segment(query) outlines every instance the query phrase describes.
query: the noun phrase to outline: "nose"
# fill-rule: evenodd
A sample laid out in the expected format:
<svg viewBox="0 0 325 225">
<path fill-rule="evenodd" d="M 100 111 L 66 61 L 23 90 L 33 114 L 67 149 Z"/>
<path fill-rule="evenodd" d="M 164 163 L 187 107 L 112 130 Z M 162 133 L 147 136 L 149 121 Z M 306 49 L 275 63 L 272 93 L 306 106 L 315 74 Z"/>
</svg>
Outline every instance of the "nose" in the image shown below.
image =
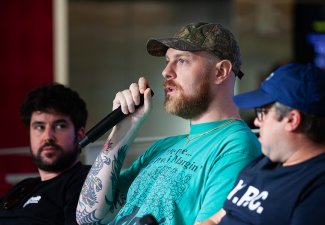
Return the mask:
<svg viewBox="0 0 325 225">
<path fill-rule="evenodd" d="M 261 121 L 258 120 L 257 117 L 254 119 L 254 124 L 255 126 L 260 128 L 261 126 Z"/>
<path fill-rule="evenodd" d="M 167 80 L 168 80 L 172 79 L 176 77 L 176 73 L 175 73 L 173 68 L 172 67 L 171 63 L 167 63 L 167 64 L 165 68 L 162 72 L 163 77 Z"/>
<path fill-rule="evenodd" d="M 44 132 L 43 134 L 43 138 L 44 142 L 52 142 L 56 140 L 55 135 L 55 131 L 52 129 L 48 127 L 47 127 Z"/>
</svg>

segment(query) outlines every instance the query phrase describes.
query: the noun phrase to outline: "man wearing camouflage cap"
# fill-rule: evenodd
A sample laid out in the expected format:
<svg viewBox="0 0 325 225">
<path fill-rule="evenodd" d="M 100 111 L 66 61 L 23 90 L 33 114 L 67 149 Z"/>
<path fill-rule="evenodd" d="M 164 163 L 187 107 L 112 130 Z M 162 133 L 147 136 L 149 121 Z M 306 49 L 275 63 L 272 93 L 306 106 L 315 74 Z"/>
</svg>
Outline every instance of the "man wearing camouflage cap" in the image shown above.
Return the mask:
<svg viewBox="0 0 325 225">
<path fill-rule="evenodd" d="M 240 169 L 260 154 L 260 146 L 256 137 L 239 117 L 237 109 L 232 100 L 236 75 L 240 78 L 244 75 L 240 70 L 241 61 L 239 48 L 233 34 L 218 24 L 202 23 L 195 23 L 183 27 L 173 38 L 157 39 L 151 39 L 147 44 L 147 51 L 154 56 L 165 56 L 167 64 L 162 73 L 164 78 L 165 101 L 164 105 L 167 112 L 190 121 L 190 130 L 189 134 L 170 137 L 157 141 L 127 170 L 120 172 L 128 148 L 132 143 L 139 129 L 150 111 L 151 105 L 151 93 L 148 82 L 145 78 L 140 78 L 138 83 L 133 83 L 128 90 L 120 91 L 116 96 L 113 102 L 114 109 L 120 106 L 123 112 L 130 115 L 113 129 L 87 178 L 80 196 L 77 212 L 77 221 L 81 224 L 97 223 L 104 224 L 151 224 L 142 220 L 149 213 L 160 224 L 190 224 L 199 223 L 207 219 L 222 207 L 224 201 L 233 184 Z M 135 106 L 140 103 L 140 94 L 144 94 L 144 106 L 135 110 Z"/>
</svg>

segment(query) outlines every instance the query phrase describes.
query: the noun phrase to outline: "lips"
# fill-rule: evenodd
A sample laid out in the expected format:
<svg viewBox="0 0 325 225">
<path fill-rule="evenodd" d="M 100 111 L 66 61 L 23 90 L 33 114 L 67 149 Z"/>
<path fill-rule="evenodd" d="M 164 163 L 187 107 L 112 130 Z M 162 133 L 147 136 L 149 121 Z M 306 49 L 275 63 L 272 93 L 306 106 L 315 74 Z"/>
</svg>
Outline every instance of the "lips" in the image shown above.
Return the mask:
<svg viewBox="0 0 325 225">
<path fill-rule="evenodd" d="M 175 81 L 171 80 L 165 80 L 163 84 L 164 89 L 166 97 L 167 96 L 169 96 L 176 92 L 178 90 L 178 86 L 179 86 Z"/>
<path fill-rule="evenodd" d="M 55 154 L 55 153 L 60 151 L 60 147 L 58 146 L 56 146 L 52 144 L 47 144 L 43 146 L 40 150 L 41 153 L 48 154 Z"/>
<path fill-rule="evenodd" d="M 49 146 L 42 148 L 42 151 L 57 151 L 57 148 L 53 146 Z"/>
<path fill-rule="evenodd" d="M 174 92 L 175 92 L 176 88 L 171 86 L 167 86 L 166 88 L 165 86 L 165 92 L 168 96 L 169 95 Z"/>
</svg>

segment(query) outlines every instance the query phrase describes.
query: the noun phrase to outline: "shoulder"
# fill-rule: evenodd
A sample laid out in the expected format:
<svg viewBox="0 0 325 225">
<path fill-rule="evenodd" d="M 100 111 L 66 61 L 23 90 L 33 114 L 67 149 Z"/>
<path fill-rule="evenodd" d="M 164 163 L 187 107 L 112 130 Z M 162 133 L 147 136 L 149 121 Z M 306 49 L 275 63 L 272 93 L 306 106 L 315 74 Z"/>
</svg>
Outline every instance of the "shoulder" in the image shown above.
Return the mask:
<svg viewBox="0 0 325 225">
<path fill-rule="evenodd" d="M 80 162 L 79 162 L 70 169 L 65 173 L 73 173 L 88 172 L 90 170 L 91 166 L 92 165 L 84 165 Z"/>
<path fill-rule="evenodd" d="M 277 167 L 278 163 L 273 163 L 275 162 L 270 161 L 270 159 L 265 156 L 266 155 L 261 154 L 249 163 L 245 168 L 245 169 L 250 170 L 254 170 L 267 167 Z"/>
<path fill-rule="evenodd" d="M 9 192 L 18 190 L 22 187 L 34 186 L 40 183 L 41 183 L 41 181 L 40 177 L 29 177 L 31 178 L 27 178 L 19 182 L 14 186 L 11 188 Z"/>
<path fill-rule="evenodd" d="M 221 138 L 219 137 L 223 137 L 221 143 L 225 144 L 230 142 L 232 143 L 236 143 L 240 145 L 251 145 L 260 147 L 260 144 L 257 138 L 257 137 L 247 125 L 244 121 L 240 120 L 236 120 L 233 122 L 225 127 L 217 133 L 216 134 L 218 138 L 215 140 L 220 140 Z"/>
<path fill-rule="evenodd" d="M 230 138 L 234 138 L 235 137 L 241 139 L 239 140 L 251 139 L 255 141 L 257 138 L 255 134 L 252 131 L 247 125 L 244 121 L 240 120 L 236 120 L 235 122 L 231 124 L 227 130 L 228 135 L 226 135 Z"/>
<path fill-rule="evenodd" d="M 324 184 L 325 186 L 325 153 L 319 155 L 304 162 L 299 165 L 298 165 L 304 173 L 308 174 L 306 175 L 312 182 L 316 181 Z"/>
<path fill-rule="evenodd" d="M 83 181 L 86 177 L 87 176 L 89 171 L 91 167 L 90 165 L 84 165 L 79 162 L 78 163 L 68 170 L 61 174 L 58 178 L 58 179 L 63 180 L 68 180 L 69 182 L 80 181 L 80 179 L 83 183 Z"/>
<path fill-rule="evenodd" d="M 3 196 L 2 197 L 1 201 L 1 205 L 7 200 L 15 196 L 19 195 L 27 190 L 33 189 L 35 186 L 41 183 L 41 181 L 39 177 L 31 177 L 33 178 L 28 178 L 21 181 L 16 184 L 16 185 L 9 189 L 9 191 Z"/>
<path fill-rule="evenodd" d="M 223 154 L 237 153 L 250 154 L 254 156 L 260 155 L 261 153 L 261 145 L 256 136 L 246 124 L 242 121 L 236 121 L 226 130 L 225 131 L 223 138 L 221 142 L 223 149 Z"/>
</svg>

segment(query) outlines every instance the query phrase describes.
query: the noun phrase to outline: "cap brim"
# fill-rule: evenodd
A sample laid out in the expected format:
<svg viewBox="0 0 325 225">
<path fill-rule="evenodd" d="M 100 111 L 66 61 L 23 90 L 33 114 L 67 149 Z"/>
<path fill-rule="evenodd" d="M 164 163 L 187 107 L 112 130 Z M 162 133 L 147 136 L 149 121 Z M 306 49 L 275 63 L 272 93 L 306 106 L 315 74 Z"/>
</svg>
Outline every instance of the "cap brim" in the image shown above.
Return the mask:
<svg viewBox="0 0 325 225">
<path fill-rule="evenodd" d="M 276 101 L 276 100 L 261 89 L 257 89 L 257 90 L 241 94 L 234 96 L 233 99 L 237 106 L 241 108 L 254 108 L 263 106 L 271 103 Z"/>
<path fill-rule="evenodd" d="M 150 39 L 147 43 L 147 50 L 150 55 L 155 56 L 165 56 L 166 52 L 167 52 L 168 48 L 173 48 L 178 50 L 187 51 L 199 51 L 203 50 L 203 49 L 190 43 L 178 38 L 167 38 L 163 39 Z"/>
</svg>

